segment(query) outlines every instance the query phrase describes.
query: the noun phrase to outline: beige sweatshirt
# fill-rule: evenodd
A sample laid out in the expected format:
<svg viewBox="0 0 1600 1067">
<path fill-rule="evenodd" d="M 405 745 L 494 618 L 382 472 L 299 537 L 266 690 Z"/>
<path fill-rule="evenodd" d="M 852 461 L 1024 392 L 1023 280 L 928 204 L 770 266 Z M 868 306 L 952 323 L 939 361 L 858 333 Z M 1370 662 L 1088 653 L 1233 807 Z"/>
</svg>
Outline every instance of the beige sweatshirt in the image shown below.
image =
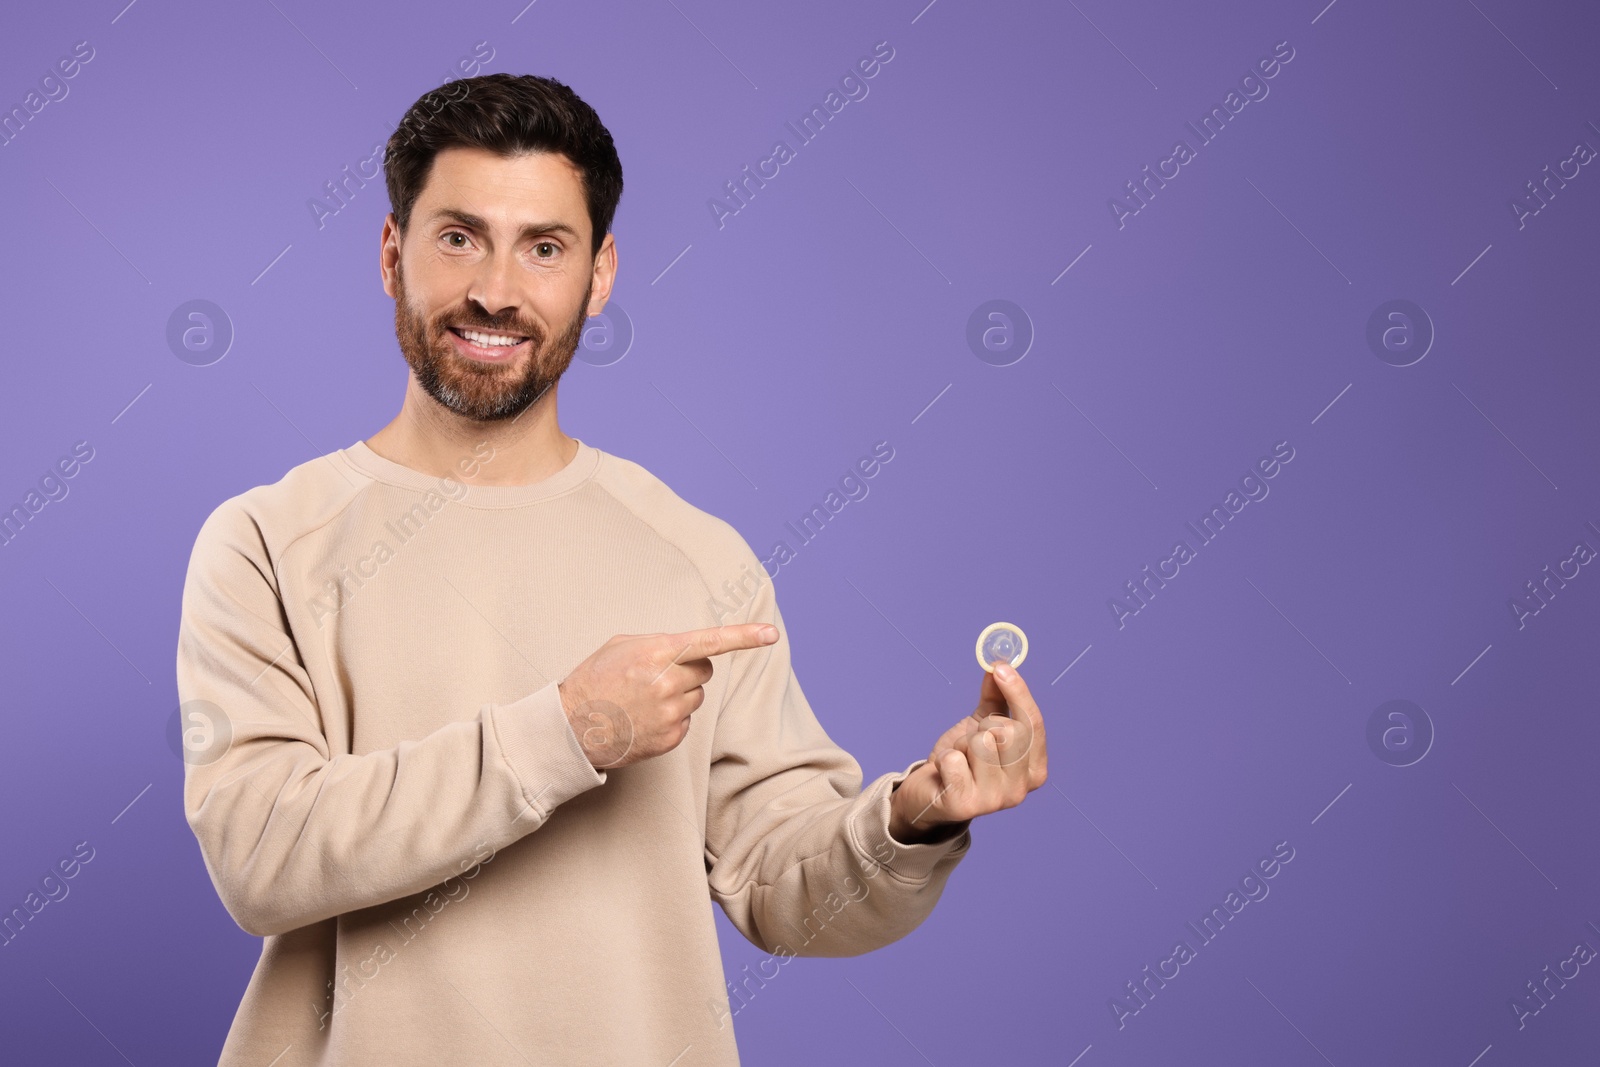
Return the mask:
<svg viewBox="0 0 1600 1067">
<path fill-rule="evenodd" d="M 224 907 L 264 947 L 220 1056 L 223 1067 L 424 1064 L 724 1066 L 738 1064 L 732 1016 L 794 956 L 859 955 L 903 937 L 927 917 L 972 838 L 965 823 L 934 843 L 902 844 L 888 835 L 889 792 L 924 760 L 862 786 L 861 766 L 826 735 L 792 672 L 789 637 L 761 562 L 731 525 L 687 503 L 641 466 L 581 442 L 571 464 L 535 485 L 470 487 L 386 460 L 360 441 L 221 503 L 198 531 L 183 593 L 176 673 L 185 726 L 185 812 Z M 776 644 L 719 655 L 686 739 L 668 754 L 604 772 L 591 766 L 562 710 L 557 682 L 613 634 L 667 632 L 758 620 L 778 626 Z M 726 985 L 710 901 L 770 959 Z"/>
</svg>

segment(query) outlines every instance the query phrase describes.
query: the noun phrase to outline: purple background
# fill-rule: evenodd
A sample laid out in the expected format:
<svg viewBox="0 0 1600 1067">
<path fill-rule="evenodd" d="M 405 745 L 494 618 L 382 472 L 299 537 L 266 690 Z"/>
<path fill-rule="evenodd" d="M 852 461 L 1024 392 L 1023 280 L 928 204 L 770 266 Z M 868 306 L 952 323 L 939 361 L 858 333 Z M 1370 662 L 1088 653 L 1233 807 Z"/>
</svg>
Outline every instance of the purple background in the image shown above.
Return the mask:
<svg viewBox="0 0 1600 1067">
<path fill-rule="evenodd" d="M 486 40 L 493 70 L 555 75 L 594 105 L 617 139 L 628 183 L 615 226 L 631 348 L 617 363 L 575 362 L 560 390 L 566 431 L 652 470 L 692 503 L 733 523 L 762 556 L 878 440 L 896 456 L 776 579 L 805 692 L 828 730 L 874 777 L 917 758 L 977 696 L 976 632 L 1002 618 L 1028 631 L 1027 677 L 1050 725 L 1051 779 L 1019 808 L 983 818 L 933 917 L 907 939 L 863 958 L 792 961 L 734 1020 L 746 1063 L 1517 1064 L 1568 1062 L 1600 1040 L 1600 969 L 1588 965 L 1520 1029 L 1510 1000 L 1585 941 L 1600 948 L 1594 653 L 1600 582 L 1586 566 L 1520 629 L 1509 603 L 1582 540 L 1600 548 L 1593 319 L 1600 166 L 1588 165 L 1520 228 L 1511 200 L 1583 142 L 1600 147 L 1600 14 L 1585 4 L 1484 0 L 1022 4 L 821 2 L 761 8 L 709 0 L 581 4 L 211 4 L 113 0 L 13 10 L 0 37 L 0 108 L 10 110 L 81 39 L 95 56 L 0 152 L 7 349 L 0 506 L 7 511 L 80 439 L 95 456 L 0 554 L 7 714 L 0 911 L 12 909 L 79 840 L 96 856 L 0 955 L 0 1037 L 15 1063 L 211 1063 L 259 952 L 222 909 L 181 811 L 182 765 L 167 744 L 181 581 L 199 522 L 223 499 L 373 433 L 397 411 L 406 375 L 376 265 L 384 188 L 372 180 L 319 229 L 307 202 L 386 137 L 407 106 Z M 1108 605 L 1281 440 L 1295 450 L 1269 487 L 1121 628 Z M 721 229 L 707 204 L 864 56 L 886 39 L 895 57 Z M 1110 1004 L 1281 840 L 1296 854 L 1219 936 L 1120 1028 Z M 1421 304 L 1438 334 L 1421 362 L 1396 368 L 1368 347 L 1367 319 L 1392 298 Z M 994 367 L 967 346 L 968 316 L 991 298 L 1020 305 L 1036 335 L 1024 359 Z M 167 345 L 168 316 L 193 298 L 216 302 L 236 333 L 224 359 L 193 367 Z M 1420 705 L 1436 735 L 1421 762 L 1393 767 L 1366 740 L 1371 715 L 1395 698 Z M 1295 55 L 1211 145 L 1187 129 L 1282 40 Z M 1197 156 L 1120 229 L 1107 202 L 1183 137 Z M 729 976 L 764 957 L 718 915 Z"/>
</svg>

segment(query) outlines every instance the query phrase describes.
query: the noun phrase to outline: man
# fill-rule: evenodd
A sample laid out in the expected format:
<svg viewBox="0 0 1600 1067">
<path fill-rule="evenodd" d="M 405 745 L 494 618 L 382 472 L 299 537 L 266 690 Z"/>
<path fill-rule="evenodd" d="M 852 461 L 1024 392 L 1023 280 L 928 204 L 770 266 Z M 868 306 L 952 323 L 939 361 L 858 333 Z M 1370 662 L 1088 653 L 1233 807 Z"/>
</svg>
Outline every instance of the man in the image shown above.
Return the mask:
<svg viewBox="0 0 1600 1067">
<path fill-rule="evenodd" d="M 411 375 L 399 416 L 368 439 L 310 461 L 215 508 L 197 535 L 184 588 L 176 674 L 186 730 L 185 810 L 223 904 L 243 929 L 266 940 L 221 1055 L 222 1065 L 426 1064 L 737 1065 L 732 1016 L 756 990 L 725 985 L 709 900 L 780 967 L 792 957 L 861 954 L 905 936 L 927 916 L 970 841 L 971 818 L 1017 804 L 1045 780 L 1044 724 L 1023 680 L 1005 663 L 984 678 L 978 706 L 941 736 L 928 756 L 863 788 L 860 764 L 829 740 L 799 688 L 770 579 L 732 526 L 687 504 L 641 466 L 566 435 L 557 423 L 557 382 L 573 357 L 585 318 L 603 310 L 617 274 L 611 223 L 623 184 L 614 142 L 591 108 L 556 80 L 498 74 L 463 80 L 417 101 L 389 141 L 384 166 L 392 210 L 383 227 L 379 264 Z"/>
</svg>

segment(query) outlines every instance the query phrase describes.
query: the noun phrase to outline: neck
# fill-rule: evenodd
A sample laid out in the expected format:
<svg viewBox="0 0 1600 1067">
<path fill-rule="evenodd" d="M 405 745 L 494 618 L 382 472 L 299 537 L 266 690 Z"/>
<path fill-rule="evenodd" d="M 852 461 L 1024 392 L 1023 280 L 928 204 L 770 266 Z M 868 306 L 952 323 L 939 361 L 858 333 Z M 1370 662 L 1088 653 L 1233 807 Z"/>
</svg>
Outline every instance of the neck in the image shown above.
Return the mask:
<svg viewBox="0 0 1600 1067">
<path fill-rule="evenodd" d="M 557 418 L 555 385 L 530 407 L 511 419 L 484 423 L 461 417 L 426 396 L 412 379 L 399 415 L 365 442 L 379 456 L 436 477 L 451 476 L 467 485 L 514 486 L 533 484 L 552 476 L 572 461 L 577 451 L 577 442 L 560 429 Z"/>
</svg>

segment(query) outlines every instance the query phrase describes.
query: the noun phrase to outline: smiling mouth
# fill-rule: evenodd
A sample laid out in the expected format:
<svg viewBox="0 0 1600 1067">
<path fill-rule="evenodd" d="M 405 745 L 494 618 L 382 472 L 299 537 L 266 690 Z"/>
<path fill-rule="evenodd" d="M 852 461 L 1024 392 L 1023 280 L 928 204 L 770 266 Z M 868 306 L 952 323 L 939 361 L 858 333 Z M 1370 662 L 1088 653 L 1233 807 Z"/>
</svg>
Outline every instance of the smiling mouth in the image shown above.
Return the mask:
<svg viewBox="0 0 1600 1067">
<path fill-rule="evenodd" d="M 483 361 L 505 361 L 520 350 L 529 341 L 528 337 L 494 331 L 453 327 L 446 327 L 459 351 L 472 358 Z"/>
</svg>

